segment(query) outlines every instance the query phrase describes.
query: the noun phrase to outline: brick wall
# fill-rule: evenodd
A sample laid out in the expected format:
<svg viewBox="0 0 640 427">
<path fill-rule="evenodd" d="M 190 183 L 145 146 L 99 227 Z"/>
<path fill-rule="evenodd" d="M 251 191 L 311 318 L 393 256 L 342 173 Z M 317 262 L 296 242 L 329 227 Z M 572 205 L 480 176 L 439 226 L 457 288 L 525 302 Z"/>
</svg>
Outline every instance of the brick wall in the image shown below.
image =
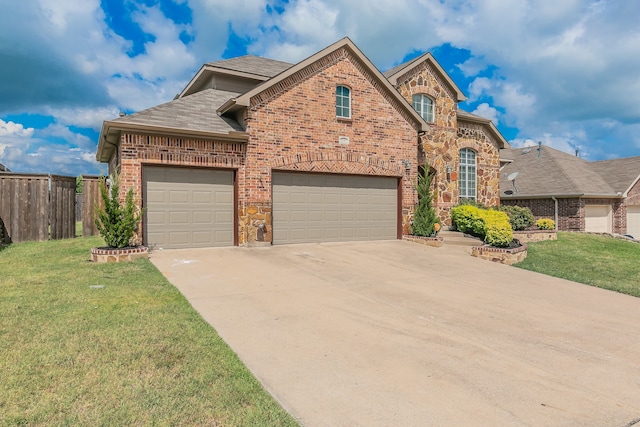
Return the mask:
<svg viewBox="0 0 640 427">
<path fill-rule="evenodd" d="M 408 226 L 407 219 L 418 199 L 413 184 L 417 176 L 418 155 L 417 140 L 417 123 L 404 111 L 400 105 L 347 49 L 339 49 L 273 88 L 253 98 L 246 119 L 247 132 L 251 135 L 247 147 L 247 168 L 240 190 L 240 199 L 246 203 L 244 212 L 260 215 L 271 207 L 271 174 L 273 170 L 305 171 L 397 177 L 402 180 L 402 205 L 405 230 Z M 351 119 L 337 119 L 335 108 L 336 85 L 345 85 L 351 89 L 352 104 Z M 240 218 L 242 223 L 258 225 L 262 219 Z M 406 173 L 404 160 L 411 162 L 412 169 Z M 348 137 L 349 144 L 341 144 L 338 137 Z M 248 234 L 249 244 L 254 234 L 250 227 Z M 265 224 L 269 236 L 272 224 Z"/>
</svg>

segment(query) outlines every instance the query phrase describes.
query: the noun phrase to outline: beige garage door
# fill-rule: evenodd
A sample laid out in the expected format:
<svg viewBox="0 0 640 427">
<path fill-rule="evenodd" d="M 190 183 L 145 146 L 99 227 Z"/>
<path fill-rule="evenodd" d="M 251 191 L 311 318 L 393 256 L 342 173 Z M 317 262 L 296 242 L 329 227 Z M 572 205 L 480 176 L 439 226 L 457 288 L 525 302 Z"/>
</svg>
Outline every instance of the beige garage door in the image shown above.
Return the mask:
<svg viewBox="0 0 640 427">
<path fill-rule="evenodd" d="M 397 239 L 398 209 L 397 178 L 274 172 L 272 180 L 273 188 L 273 244 L 290 243 L 377 240 Z"/>
<path fill-rule="evenodd" d="M 158 167 L 144 167 L 143 172 L 144 183 L 143 194 L 145 209 L 145 243 L 153 248 L 177 248 L 229 246 L 234 244 L 234 211 L 233 207 L 234 193 L 234 178 L 233 171 Z"/>
<path fill-rule="evenodd" d="M 627 206 L 627 233 L 635 238 L 640 240 L 640 206 Z"/>
<path fill-rule="evenodd" d="M 585 205 L 585 231 L 590 232 L 611 233 L 611 207 L 607 205 Z"/>
</svg>

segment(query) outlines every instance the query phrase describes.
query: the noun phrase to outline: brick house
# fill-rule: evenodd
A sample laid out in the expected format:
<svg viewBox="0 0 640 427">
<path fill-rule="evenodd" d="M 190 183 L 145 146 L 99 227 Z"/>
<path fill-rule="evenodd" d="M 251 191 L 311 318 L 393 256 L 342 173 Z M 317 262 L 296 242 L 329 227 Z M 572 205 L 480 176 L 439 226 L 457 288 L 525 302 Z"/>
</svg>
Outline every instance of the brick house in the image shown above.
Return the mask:
<svg viewBox="0 0 640 427">
<path fill-rule="evenodd" d="M 536 218 L 551 218 L 556 220 L 557 228 L 562 231 L 580 231 L 625 234 L 640 238 L 640 157 L 635 157 L 591 162 L 540 144 L 537 148 L 511 148 L 501 150 L 501 158 L 504 163 L 501 179 L 501 204 L 529 207 Z M 515 180 L 509 181 L 508 177 L 518 172 Z"/>
<path fill-rule="evenodd" d="M 347 37 L 295 65 L 250 55 L 205 64 L 172 102 L 103 122 L 96 158 L 120 173 L 123 189 L 133 188 L 138 204 L 146 209 L 140 235 L 144 244 L 166 248 L 386 239 L 397 239 L 408 231 L 417 196 L 414 185 L 420 167 L 426 167 L 434 175 L 435 205 L 444 224 L 449 222 L 448 210 L 465 196 L 493 206 L 499 203 L 499 150 L 509 145 L 489 120 L 458 110 L 456 104 L 466 98 L 429 52 L 382 74 Z"/>
</svg>

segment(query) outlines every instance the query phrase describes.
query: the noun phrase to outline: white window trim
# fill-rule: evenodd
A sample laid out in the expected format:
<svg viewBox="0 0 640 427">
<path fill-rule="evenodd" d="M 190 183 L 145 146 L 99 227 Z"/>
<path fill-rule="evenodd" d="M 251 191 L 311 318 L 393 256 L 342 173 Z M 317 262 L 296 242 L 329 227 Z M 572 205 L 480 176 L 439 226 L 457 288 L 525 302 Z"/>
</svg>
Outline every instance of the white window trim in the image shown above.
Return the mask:
<svg viewBox="0 0 640 427">
<path fill-rule="evenodd" d="M 340 119 L 351 119 L 352 115 L 352 90 L 349 86 L 343 85 L 338 85 L 337 84 L 335 93 L 336 99 L 335 97 L 336 103 L 336 117 Z M 338 88 L 341 88 L 340 87 L 344 88 L 348 90 L 348 97 L 346 97 L 348 99 L 348 116 L 342 115 L 338 115 L 337 109 L 338 109 L 338 97 L 345 98 L 345 96 L 343 95 L 339 95 L 338 92 Z M 340 108 L 344 109 L 344 107 L 340 105 Z"/>
<path fill-rule="evenodd" d="M 418 113 L 423 119 L 429 123 L 435 123 L 435 100 L 431 97 L 425 94 L 421 93 L 416 94 L 412 95 L 412 106 Z M 431 100 L 431 109 L 430 116 L 424 117 L 428 114 L 425 113 L 425 107 L 426 105 L 424 101 L 426 99 Z M 416 108 L 416 97 L 420 97 L 419 108 Z"/>
<path fill-rule="evenodd" d="M 459 199 L 468 199 L 477 200 L 477 153 L 473 150 L 469 148 L 464 148 L 460 150 L 459 177 L 458 176 L 459 184 Z M 474 164 L 467 163 L 467 159 L 465 159 L 465 163 L 463 163 L 462 154 L 465 150 L 474 154 Z M 474 169 L 473 170 L 473 174 L 474 178 L 473 183 L 473 194 L 469 195 L 469 185 L 470 168 Z M 465 170 L 465 181 L 464 179 L 465 187 L 465 195 L 462 194 L 462 187 L 463 167 Z"/>
</svg>

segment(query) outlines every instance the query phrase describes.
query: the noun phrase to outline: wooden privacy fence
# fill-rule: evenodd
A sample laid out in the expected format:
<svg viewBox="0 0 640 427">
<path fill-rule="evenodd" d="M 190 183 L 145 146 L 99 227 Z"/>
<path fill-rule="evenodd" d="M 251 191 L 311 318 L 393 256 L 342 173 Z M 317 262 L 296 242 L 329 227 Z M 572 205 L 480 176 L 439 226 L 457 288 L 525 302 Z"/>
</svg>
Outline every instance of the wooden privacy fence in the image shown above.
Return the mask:
<svg viewBox="0 0 640 427">
<path fill-rule="evenodd" d="M 75 198 L 76 177 L 54 175 L 3 173 L 0 176 L 0 243 L 4 243 L 71 238 L 76 235 Z M 95 226 L 84 225 L 89 221 L 89 215 L 83 212 L 83 235 L 91 235 L 96 234 Z M 90 194 L 87 190 L 97 192 L 98 188 L 98 177 L 88 177 L 88 184 L 84 194 Z M 85 200 L 90 199 L 88 205 L 92 210 L 98 197 L 86 196 Z"/>
</svg>

